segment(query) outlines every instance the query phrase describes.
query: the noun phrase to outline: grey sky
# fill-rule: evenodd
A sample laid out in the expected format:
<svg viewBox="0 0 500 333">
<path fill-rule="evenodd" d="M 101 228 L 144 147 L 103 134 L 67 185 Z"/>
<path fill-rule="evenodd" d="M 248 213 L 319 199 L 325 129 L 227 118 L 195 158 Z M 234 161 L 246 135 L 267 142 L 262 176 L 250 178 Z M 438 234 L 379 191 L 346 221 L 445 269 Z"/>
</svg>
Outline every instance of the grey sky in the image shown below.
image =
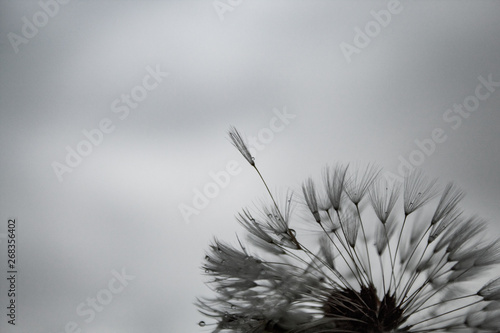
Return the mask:
<svg viewBox="0 0 500 333">
<path fill-rule="evenodd" d="M 66 323 L 75 322 L 84 333 L 127 332 L 202 332 L 196 323 L 202 319 L 192 304 L 196 296 L 209 295 L 199 266 L 212 236 L 234 241 L 234 231 L 240 230 L 233 216 L 243 207 L 265 197 L 265 190 L 246 162 L 227 140 L 226 130 L 233 124 L 247 135 L 269 138 L 256 159 L 273 189 L 297 188 L 308 175 L 319 178 L 324 164 L 338 162 L 375 162 L 396 175 L 401 159 L 422 158 L 421 166 L 429 175 L 456 182 L 467 191 L 465 207 L 492 221 L 492 232 L 499 233 L 500 164 L 500 89 L 479 88 L 482 94 L 491 93 L 466 117 L 447 109 L 473 99 L 481 78 L 500 83 L 500 5 L 494 1 L 433 1 L 401 2 L 399 11 L 349 62 L 339 46 L 344 42 L 354 45 L 356 30 L 375 20 L 371 11 L 387 10 L 387 1 L 243 1 L 219 17 L 212 1 L 72 1 L 64 4 L 32 38 L 14 48 L 8 34 L 22 35 L 24 15 L 30 23 L 42 9 L 37 1 L 3 1 L 0 6 L 0 150 L 3 156 L 0 177 L 0 233 L 5 233 L 9 217 L 18 220 L 17 326 L 8 325 L 2 309 L 1 332 L 64 332 Z M 179 208 L 182 204 L 191 206 L 196 193 L 213 181 L 210 172 L 219 173 L 234 159 L 239 170 L 209 203 L 186 223 Z M 112 131 L 96 137 L 90 153 L 59 181 L 52 163 L 66 164 L 67 146 L 74 150 L 87 139 L 83 131 L 97 129 L 104 118 Z M 79 305 L 99 295 L 114 297 L 94 318 L 76 313 Z M 434 130 L 441 128 L 445 137 L 427 157 L 415 141 L 428 142 Z M 3 310 L 6 306 L 6 241 L 0 237 L 2 277 L 0 301 Z M 133 277 L 120 293 L 108 293 L 110 282 L 123 269 Z M 148 94 L 133 108 L 123 100 L 123 94 Z M 276 121 L 277 113 L 293 115 L 284 122 Z M 278 126 L 271 139 L 262 130 Z M 128 116 L 112 107 L 129 107 Z M 150 74 L 156 70 L 157 82 Z"/>
</svg>

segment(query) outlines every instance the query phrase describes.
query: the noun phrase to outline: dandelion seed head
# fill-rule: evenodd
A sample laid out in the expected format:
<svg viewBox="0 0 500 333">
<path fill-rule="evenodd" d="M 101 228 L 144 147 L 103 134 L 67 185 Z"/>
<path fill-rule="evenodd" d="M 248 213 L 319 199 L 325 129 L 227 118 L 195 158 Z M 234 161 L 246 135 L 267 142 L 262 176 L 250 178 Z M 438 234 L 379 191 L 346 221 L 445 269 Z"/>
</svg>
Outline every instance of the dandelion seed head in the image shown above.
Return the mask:
<svg viewBox="0 0 500 333">
<path fill-rule="evenodd" d="M 324 193 L 318 193 L 311 177 L 302 183 L 302 197 L 295 200 L 288 193 L 282 201 L 271 196 L 270 203 L 264 203 L 261 214 L 253 214 L 247 208 L 237 214 L 236 219 L 246 231 L 251 246 L 245 246 L 238 237 L 237 245 L 215 239 L 206 254 L 202 268 L 212 279 L 208 284 L 215 292 L 214 298 L 197 300 L 198 310 L 213 322 L 213 332 L 270 333 L 409 333 L 446 332 L 491 333 L 500 331 L 500 278 L 487 279 L 497 274 L 500 261 L 500 246 L 498 241 L 485 243 L 486 221 L 476 216 L 468 216 L 458 207 L 464 193 L 450 182 L 439 194 L 436 180 L 427 178 L 419 171 L 411 173 L 405 180 L 402 191 L 399 183 L 391 184 L 377 177 L 381 170 L 370 166 L 359 171 L 338 165 L 324 171 Z M 297 201 L 304 214 L 296 213 L 292 207 Z M 243 147 L 238 143 L 240 152 L 245 156 Z"/>
</svg>

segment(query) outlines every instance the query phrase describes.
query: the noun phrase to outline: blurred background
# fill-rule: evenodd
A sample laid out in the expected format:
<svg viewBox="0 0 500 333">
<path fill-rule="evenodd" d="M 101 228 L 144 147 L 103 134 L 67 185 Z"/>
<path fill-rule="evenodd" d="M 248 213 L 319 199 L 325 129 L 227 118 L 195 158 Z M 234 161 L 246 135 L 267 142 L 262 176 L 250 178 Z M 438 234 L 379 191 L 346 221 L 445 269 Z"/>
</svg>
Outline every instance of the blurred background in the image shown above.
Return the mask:
<svg viewBox="0 0 500 333">
<path fill-rule="evenodd" d="M 467 191 L 464 208 L 491 221 L 491 234 L 500 235 L 500 172 L 500 43 L 499 3 L 494 1 L 421 1 L 417 2 L 377 1 L 78 1 L 11 1 L 0 3 L 0 228 L 1 268 L 0 299 L 2 332 L 83 333 L 202 332 L 210 329 L 197 326 L 202 317 L 193 305 L 197 296 L 210 296 L 200 265 L 212 237 L 235 241 L 234 233 L 241 230 L 234 217 L 244 206 L 252 206 L 267 195 L 255 172 L 227 139 L 227 131 L 232 124 L 248 137 L 256 151 L 256 161 L 274 192 L 298 187 L 308 175 L 318 179 L 325 164 L 374 162 L 395 176 L 411 164 L 444 181 L 453 181 Z M 17 244 L 16 325 L 7 324 L 7 220 L 16 219 Z"/>
</svg>

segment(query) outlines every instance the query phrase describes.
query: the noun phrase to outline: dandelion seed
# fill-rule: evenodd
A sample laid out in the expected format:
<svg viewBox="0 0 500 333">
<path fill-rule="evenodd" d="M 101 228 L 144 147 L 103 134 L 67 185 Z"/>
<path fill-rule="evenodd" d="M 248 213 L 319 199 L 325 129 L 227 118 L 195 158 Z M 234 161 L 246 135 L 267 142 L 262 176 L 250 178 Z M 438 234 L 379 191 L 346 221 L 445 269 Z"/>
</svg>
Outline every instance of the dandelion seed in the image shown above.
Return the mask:
<svg viewBox="0 0 500 333">
<path fill-rule="evenodd" d="M 453 210 L 454 210 L 457 205 L 465 194 L 452 183 L 448 183 L 446 187 L 443 192 L 440 200 L 431 221 L 431 224 L 434 224 L 439 221 Z"/>
<path fill-rule="evenodd" d="M 358 171 L 349 177 L 345 189 L 348 196 L 352 202 L 357 206 L 361 200 L 364 196 L 372 184 L 377 178 L 380 172 L 380 168 L 373 165 L 368 165 L 363 172 Z"/>
<path fill-rule="evenodd" d="M 238 222 L 242 225 L 248 230 L 251 235 L 253 235 L 267 243 L 273 243 L 273 238 L 266 232 L 264 227 L 259 223 L 255 220 L 248 210 L 243 210 L 243 214 L 239 214 L 237 218 Z"/>
<path fill-rule="evenodd" d="M 468 327 L 479 329 L 474 332 L 498 332 L 498 327 L 500 327 L 500 313 L 475 313 L 471 313 L 467 318 L 466 323 Z"/>
<path fill-rule="evenodd" d="M 240 152 L 243 156 L 249 163 L 251 165 L 255 167 L 255 163 L 254 158 L 251 154 L 244 139 L 235 127 L 231 127 L 229 131 L 229 136 L 233 144 Z"/>
<path fill-rule="evenodd" d="M 346 212 L 342 214 L 342 222 L 343 220 L 342 226 L 344 230 L 345 235 L 350 246 L 354 248 L 356 244 L 357 239 L 360 225 L 360 221 L 356 213 L 352 212 Z"/>
<path fill-rule="evenodd" d="M 325 261 L 325 262 L 328 266 L 330 268 L 335 271 L 335 263 L 334 265 L 335 258 L 330 240 L 326 235 L 323 235 L 320 239 L 320 251 Z"/>
<path fill-rule="evenodd" d="M 380 171 L 370 166 L 358 175 L 351 174 L 346 178 L 347 167 L 339 165 L 325 170 L 324 177 L 326 195 L 318 194 L 311 177 L 302 184 L 303 202 L 297 207 L 306 209 L 307 216 L 314 216 L 315 224 L 300 221 L 301 212 L 295 214 L 290 193 L 282 200 L 276 200 L 267 187 L 272 204 L 265 204 L 261 214 L 255 216 L 246 208 L 235 217 L 248 233 L 252 248 L 244 246 L 238 237 L 237 246 L 214 239 L 206 255 L 202 268 L 212 280 L 208 284 L 215 292 L 214 299 L 199 299 L 196 303 L 200 312 L 212 321 L 213 332 L 266 333 L 426 333 L 436 332 L 491 333 L 500 332 L 500 279 L 497 274 L 500 261 L 500 243 L 496 241 L 485 243 L 483 237 L 487 222 L 476 216 L 467 217 L 458 206 L 463 194 L 455 185 L 447 184 L 434 204 L 429 204 L 438 193 L 435 180 L 427 180 L 420 171 L 406 177 L 401 201 L 399 184 L 390 186 L 382 180 L 374 180 Z M 237 148 L 245 155 L 239 138 Z M 362 199 L 368 192 L 371 200 Z M 199 321 L 201 328 L 208 324 Z M 364 209 L 370 203 L 373 209 Z"/>
<path fill-rule="evenodd" d="M 481 266 L 488 265 L 486 266 L 500 264 L 500 244 L 496 242 L 492 242 L 487 246 L 483 249 L 481 250 L 473 264 L 477 266 Z"/>
<path fill-rule="evenodd" d="M 315 186 L 313 181 L 310 177 L 304 183 L 302 187 L 304 197 L 307 205 L 312 214 L 316 221 L 316 222 L 320 223 L 321 222 L 321 218 L 319 212 L 318 204 L 317 199 L 317 195 L 315 190 Z"/>
<path fill-rule="evenodd" d="M 455 222 L 457 221 L 461 214 L 461 212 L 457 210 L 448 213 L 438 224 L 434 224 L 430 234 L 429 233 L 428 243 L 430 244 L 436 239 L 451 225 Z M 442 241 L 451 240 L 449 237 L 444 237 L 440 239 L 444 240 Z"/>
<path fill-rule="evenodd" d="M 389 218 L 386 223 L 382 224 L 378 224 L 377 227 L 375 246 L 377 250 L 378 255 L 381 256 L 388 244 L 389 240 L 393 235 L 396 230 L 396 224 L 394 218 Z"/>
<path fill-rule="evenodd" d="M 431 180 L 426 179 L 423 174 L 421 170 L 417 169 L 412 172 L 405 178 L 404 187 L 404 211 L 407 216 L 419 208 L 424 205 L 435 196 L 437 192 L 435 187 L 436 181 L 435 179 Z"/>
<path fill-rule="evenodd" d="M 400 190 L 400 184 L 396 183 L 389 189 L 388 180 L 382 179 L 376 182 L 372 188 L 370 188 L 369 192 L 373 208 L 377 216 L 382 223 L 386 223 L 386 222 L 396 203 Z"/>
<path fill-rule="evenodd" d="M 446 252 L 451 256 L 452 256 L 461 249 L 474 242 L 475 240 L 474 238 L 479 235 L 485 230 L 486 226 L 486 222 L 478 217 L 473 217 L 468 219 L 466 223 L 462 223 L 462 225 L 454 231 L 453 236 L 450 240 L 447 247 Z"/>
<path fill-rule="evenodd" d="M 490 303 L 481 310 L 485 311 L 495 311 L 500 310 L 500 302 L 492 302 Z"/>
<path fill-rule="evenodd" d="M 344 191 L 344 184 L 346 173 L 348 166 L 337 165 L 333 170 L 330 168 L 326 168 L 324 173 L 325 183 L 325 187 L 327 195 L 333 208 L 337 211 L 340 209 L 340 205 L 343 191 Z"/>
<path fill-rule="evenodd" d="M 483 297 L 484 300 L 490 301 L 494 300 L 495 301 L 499 301 L 500 299 L 500 278 L 498 278 L 494 280 L 489 282 L 478 291 L 478 295 L 482 297 Z"/>
</svg>

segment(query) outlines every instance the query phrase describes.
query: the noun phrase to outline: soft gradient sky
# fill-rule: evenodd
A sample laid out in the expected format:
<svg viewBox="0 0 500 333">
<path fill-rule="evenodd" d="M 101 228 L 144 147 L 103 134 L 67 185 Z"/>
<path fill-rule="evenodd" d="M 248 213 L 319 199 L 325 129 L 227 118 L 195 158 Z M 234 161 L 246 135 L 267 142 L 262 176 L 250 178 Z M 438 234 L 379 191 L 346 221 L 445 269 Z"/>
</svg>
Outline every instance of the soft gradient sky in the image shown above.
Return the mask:
<svg viewBox="0 0 500 333">
<path fill-rule="evenodd" d="M 242 208 L 265 196 L 265 190 L 244 160 L 228 141 L 226 131 L 233 124 L 248 136 L 264 136 L 279 111 L 296 116 L 258 152 L 257 161 L 273 189 L 297 188 L 306 176 L 319 176 L 324 165 L 338 162 L 375 162 L 396 174 L 402 159 L 418 156 L 416 140 L 427 141 L 437 127 L 447 136 L 420 165 L 429 175 L 456 182 L 468 192 L 464 205 L 492 222 L 492 233 L 500 234 L 500 174 L 500 88 L 496 88 L 467 118 L 454 114 L 462 123 L 456 129 L 443 117 L 449 109 L 474 95 L 481 77 L 500 83 L 500 4 L 496 1 L 423 1 L 401 2 L 401 10 L 348 62 L 339 45 L 353 42 L 357 29 L 374 20 L 371 12 L 387 9 L 387 1 L 242 1 L 220 18 L 212 1 L 70 1 L 53 14 L 34 36 L 13 48 L 11 32 L 21 37 L 24 24 L 44 17 L 39 1 L 10 1 L 0 3 L 0 151 L 2 157 L 0 179 L 1 312 L 0 332 L 60 333 L 72 321 L 85 333 L 202 332 L 196 323 L 203 318 L 192 304 L 196 296 L 210 295 L 199 267 L 212 236 L 234 241 L 234 232 L 240 230 L 233 216 Z M 6 234 L 8 218 L 17 219 L 17 324 L 14 328 L 6 322 Z M 85 138 L 83 131 L 96 129 L 106 117 L 113 127 L 71 173 L 64 173 L 60 182 L 51 164 L 65 162 L 67 145 L 74 150 Z M 234 159 L 239 171 L 187 224 L 178 207 L 191 205 L 196 192 L 212 181 L 210 172 L 220 172 Z M 141 87 L 149 69 L 170 73 L 122 120 L 111 104 Z M 123 270 L 134 278 L 90 319 L 77 313 L 77 308 L 89 298 L 104 297 L 115 274 Z"/>
</svg>

